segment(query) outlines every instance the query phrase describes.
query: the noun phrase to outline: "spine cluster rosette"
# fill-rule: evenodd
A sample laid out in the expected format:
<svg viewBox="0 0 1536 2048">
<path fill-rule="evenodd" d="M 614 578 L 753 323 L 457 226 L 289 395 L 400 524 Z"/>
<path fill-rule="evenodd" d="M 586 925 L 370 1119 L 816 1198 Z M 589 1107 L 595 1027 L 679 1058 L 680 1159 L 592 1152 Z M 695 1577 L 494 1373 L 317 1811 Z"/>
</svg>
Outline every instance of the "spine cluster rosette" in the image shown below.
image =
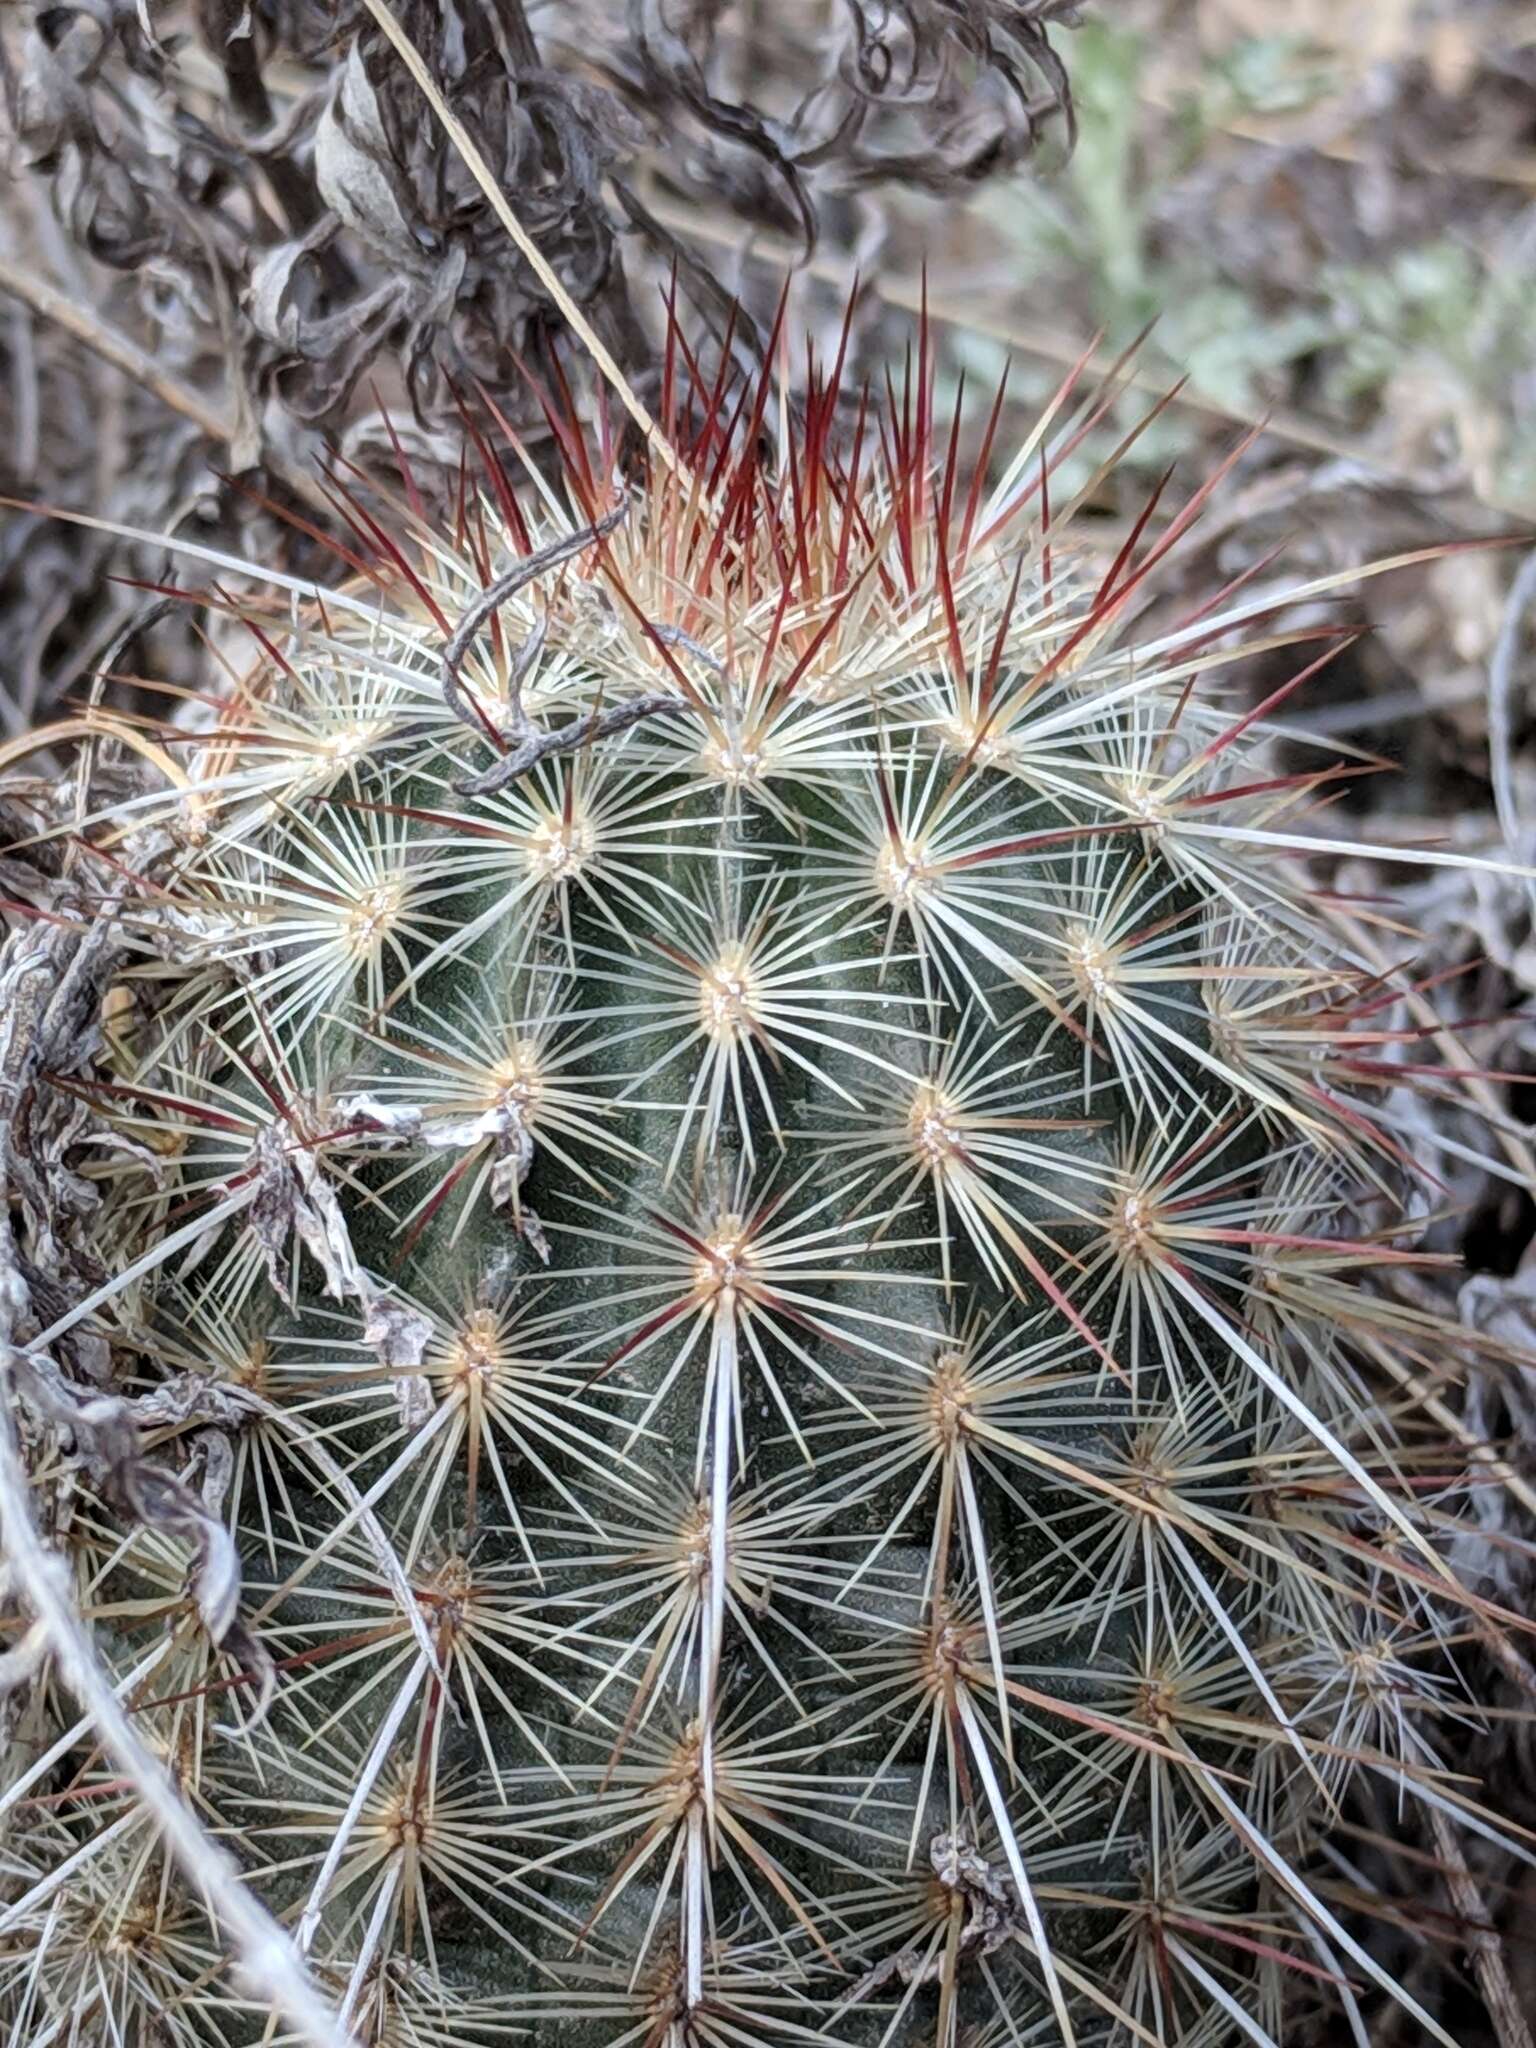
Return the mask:
<svg viewBox="0 0 1536 2048">
<path fill-rule="evenodd" d="M 1413 1390 L 1461 1342 L 1398 1276 L 1420 1264 L 1406 1194 L 1433 1189 L 1402 1133 L 1414 1089 L 1475 1095 L 1476 1074 L 1399 958 L 1401 936 L 1327 891 L 1337 763 L 1297 771 L 1283 731 L 1288 698 L 1348 637 L 1317 617 L 1333 578 L 1276 599 L 1238 584 L 1157 613 L 1158 575 L 1217 481 L 1096 546 L 1083 453 L 1117 396 L 1069 378 L 1011 462 L 936 434 L 925 359 L 901 398 L 859 403 L 812 369 L 804 402 L 696 374 L 676 348 L 658 420 L 674 458 L 648 464 L 551 406 L 558 482 L 475 422 L 456 507 L 337 496 L 351 530 L 331 589 L 276 578 L 231 597 L 228 562 L 203 556 L 221 664 L 183 712 L 138 736 L 145 780 L 128 803 L 92 805 L 90 764 L 42 822 L 110 923 L 114 964 L 92 1045 L 36 1079 L 66 1105 L 99 1284 L 39 1315 L 25 1352 L 37 1500 L 74 1489 L 50 1523 L 107 1684 L 351 2040 L 392 2048 L 523 2038 L 580 2048 L 1283 2042 L 1298 2011 L 1398 2003 L 1429 2039 L 1451 2039 L 1389 1974 L 1323 1840 L 1362 1780 L 1478 1832 L 1497 1828 L 1454 1765 L 1468 1702 L 1445 1649 L 1506 1625 L 1446 1564 L 1457 1504 Z M 228 1963 L 220 1916 L 45 1661 L 10 1724 L 0 2000 L 17 2041 L 239 2042 L 314 2039 Z M 1295 670 L 1254 709 L 1251 656 Z"/>
</svg>

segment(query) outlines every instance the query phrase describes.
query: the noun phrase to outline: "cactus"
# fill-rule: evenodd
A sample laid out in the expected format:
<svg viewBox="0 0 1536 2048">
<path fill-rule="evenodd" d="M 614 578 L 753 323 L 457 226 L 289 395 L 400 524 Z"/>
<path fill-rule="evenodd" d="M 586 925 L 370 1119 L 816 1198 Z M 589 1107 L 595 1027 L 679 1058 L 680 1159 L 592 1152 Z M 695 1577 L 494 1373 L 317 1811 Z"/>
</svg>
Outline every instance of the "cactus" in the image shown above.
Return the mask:
<svg viewBox="0 0 1536 2048">
<path fill-rule="evenodd" d="M 1434 2040 L 1451 2038 L 1390 1976 L 1320 1870 L 1319 1839 L 1361 1777 L 1485 1831 L 1491 1824 L 1436 1748 L 1445 1638 L 1499 1625 L 1451 1576 L 1410 1395 L 1445 1331 L 1382 1281 L 1417 1264 L 1401 1093 L 1463 1085 L 1418 992 L 1307 863 L 1340 848 L 1310 818 L 1345 766 L 1287 773 L 1274 742 L 1288 697 L 1348 640 L 1234 584 L 1159 629 L 1140 623 L 1157 575 L 1218 480 L 1103 559 L 1059 480 L 1115 397 L 1071 375 L 989 491 L 995 410 L 971 482 L 935 419 L 926 349 L 901 396 L 855 406 L 812 364 L 803 406 L 697 372 L 673 337 L 655 448 L 637 452 L 549 400 L 561 472 L 510 475 L 476 422 L 457 509 L 434 517 L 408 473 L 386 511 L 338 495 L 352 528 L 331 591 L 267 577 L 231 596 L 233 563 L 189 545 L 224 630 L 209 683 L 160 727 L 86 713 L 86 768 L 127 743 L 147 764 L 135 799 L 92 809 L 91 774 L 33 802 L 38 843 L 69 847 L 49 930 L 94 912 L 94 1011 L 71 1043 L 41 1033 L 29 1086 L 89 1245 L 91 1284 L 31 1290 L 8 1368 L 33 1482 L 6 1526 L 69 1568 L 78 1654 L 34 1630 L 13 1656 L 0 1993 L 16 2041 L 608 2044 L 1202 2044 L 1281 2041 L 1296 2001 L 1397 2001 Z M 169 1786 L 268 1930 L 242 1945 L 212 1882 L 141 1793 Z M 1293 647 L 1301 667 L 1253 712 L 1225 684 L 1241 655 Z M 326 2012 L 283 1990 L 294 1965 Z"/>
</svg>

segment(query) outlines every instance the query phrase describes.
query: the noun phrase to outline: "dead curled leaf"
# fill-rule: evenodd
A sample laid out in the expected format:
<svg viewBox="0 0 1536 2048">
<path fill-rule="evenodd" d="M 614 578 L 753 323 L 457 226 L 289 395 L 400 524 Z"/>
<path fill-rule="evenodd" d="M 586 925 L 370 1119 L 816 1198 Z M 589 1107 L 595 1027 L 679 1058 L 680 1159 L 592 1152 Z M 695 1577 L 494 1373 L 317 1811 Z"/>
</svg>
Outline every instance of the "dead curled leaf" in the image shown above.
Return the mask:
<svg viewBox="0 0 1536 2048">
<path fill-rule="evenodd" d="M 229 1390 L 189 1374 L 142 1397 L 127 1398 L 78 1387 L 46 1355 L 11 1345 L 8 1350 L 6 1375 L 19 1403 L 61 1440 L 74 1467 L 97 1495 L 131 1519 L 182 1541 L 193 1551 L 192 1593 L 205 1630 L 218 1650 L 237 1665 L 253 1693 L 242 1727 L 246 1734 L 268 1711 L 277 1675 L 271 1655 L 240 1616 L 241 1574 L 238 1553 L 221 1513 L 234 1468 L 233 1450 L 223 1429 L 245 1419 Z M 167 1420 L 207 1424 L 196 1440 L 184 1474 L 175 1474 L 144 1452 L 144 1432 Z M 32 1677 L 47 1634 L 35 1628 L 8 1658 L 0 1658 L 0 1694 Z"/>
<path fill-rule="evenodd" d="M 985 1858 L 974 1840 L 962 1831 L 937 1833 L 929 1842 L 929 1860 L 937 1882 L 945 1891 L 964 1900 L 968 1912 L 960 1933 L 960 1951 L 962 1958 L 989 1957 L 1015 1939 L 1030 1942 L 1028 1923 L 1008 1872 Z M 866 1972 L 849 1993 L 846 2004 L 857 2003 L 894 1978 L 903 1985 L 939 1982 L 946 1968 L 944 1949 L 931 1946 L 925 1930 L 919 1937 Z"/>
<path fill-rule="evenodd" d="M 414 202 L 408 182 L 392 150 L 382 107 L 359 42 L 352 45 L 315 136 L 315 175 L 320 194 L 343 225 L 352 229 L 382 260 L 403 267 L 407 275 L 424 279 L 432 274 L 435 238 L 413 227 Z M 460 250 L 458 268 L 462 278 L 465 252 Z"/>
<path fill-rule="evenodd" d="M 416 1372 L 432 1327 L 424 1316 L 389 1297 L 359 1263 L 340 1202 L 305 1131 L 290 1119 L 276 1119 L 257 1134 L 240 1184 L 245 1196 L 239 1214 L 255 1238 L 275 1292 L 285 1297 L 290 1283 L 289 1253 L 295 1237 L 320 1268 L 326 1290 L 333 1298 L 358 1302 L 364 1313 L 364 1341 L 374 1348 L 382 1363 L 400 1373 L 395 1385 L 403 1417 L 414 1426 L 432 1413 L 430 1383 Z M 220 1222 L 195 1244 L 184 1271 L 193 1266 L 214 1246 L 224 1225 Z M 343 1111 L 343 1122 L 359 1128 L 367 1119 L 354 1100 Z"/>
<path fill-rule="evenodd" d="M 9 1376 L 19 1398 L 34 1415 L 60 1435 L 93 1488 L 137 1520 L 185 1541 L 197 1555 L 194 1584 L 198 1610 L 212 1640 L 223 1647 L 236 1623 L 241 1580 L 238 1559 L 230 1532 L 183 1480 L 144 1454 L 140 1419 L 131 1403 L 113 1394 L 83 1389 L 70 1381 L 49 1357 L 23 1347 L 11 1346 L 8 1360 Z"/>
<path fill-rule="evenodd" d="M 519 1199 L 536 1150 L 523 1106 L 511 1096 L 482 1110 L 456 1116 L 430 1116 L 418 1107 L 358 1093 L 341 1099 L 337 1110 L 344 1120 L 365 1124 L 387 1141 L 416 1146 L 429 1151 L 471 1152 L 488 1145 L 494 1158 L 489 1185 L 493 1209 L 511 1211 L 516 1226 L 541 1260 L 547 1263 L 550 1250 L 537 1214 Z"/>
</svg>

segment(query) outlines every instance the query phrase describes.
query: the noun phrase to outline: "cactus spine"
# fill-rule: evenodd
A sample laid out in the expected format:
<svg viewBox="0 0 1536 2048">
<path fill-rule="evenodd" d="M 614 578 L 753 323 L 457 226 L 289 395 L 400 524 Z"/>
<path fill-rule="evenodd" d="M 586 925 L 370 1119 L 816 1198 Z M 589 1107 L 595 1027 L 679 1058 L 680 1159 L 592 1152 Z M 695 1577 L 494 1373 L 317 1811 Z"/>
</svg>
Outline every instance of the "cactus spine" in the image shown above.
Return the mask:
<svg viewBox="0 0 1536 2048">
<path fill-rule="evenodd" d="M 1439 1638 L 1484 1620 L 1447 1571 L 1396 1411 L 1438 1326 L 1361 1278 L 1416 1259 L 1397 1195 L 1412 1173 L 1387 1094 L 1417 1026 L 1364 928 L 1308 879 L 1309 811 L 1335 775 L 1275 766 L 1279 689 L 1254 716 L 1223 685 L 1239 652 L 1306 642 L 1298 682 L 1340 643 L 1234 588 L 1149 636 L 1137 618 L 1206 492 L 1099 560 L 1056 479 L 1108 402 L 1069 379 L 994 491 L 968 482 L 934 428 L 928 376 L 840 433 L 836 377 L 818 380 L 769 459 L 772 391 L 693 381 L 676 352 L 662 421 L 676 464 L 631 463 L 556 412 L 562 482 L 509 477 L 482 441 L 455 516 L 431 520 L 407 477 L 388 522 L 357 506 L 338 587 L 216 600 L 252 650 L 150 748 L 170 787 L 71 823 L 81 892 L 107 898 L 118 952 L 98 1043 L 35 1082 L 71 1106 L 101 1284 L 29 1331 L 30 1397 L 84 1493 L 56 1531 L 109 1679 L 212 1840 L 229 1848 L 354 2041 L 703 2044 L 1281 2041 L 1295 1996 L 1394 1997 L 1443 2042 L 1318 1881 L 1316 1837 L 1358 1773 L 1482 1823 L 1433 1744 Z M 221 1964 L 221 1931 L 46 1666 L 13 1726 L 3 1999 L 28 2040 L 313 2040 Z M 110 1420 L 136 1449 L 91 1463 Z"/>
</svg>

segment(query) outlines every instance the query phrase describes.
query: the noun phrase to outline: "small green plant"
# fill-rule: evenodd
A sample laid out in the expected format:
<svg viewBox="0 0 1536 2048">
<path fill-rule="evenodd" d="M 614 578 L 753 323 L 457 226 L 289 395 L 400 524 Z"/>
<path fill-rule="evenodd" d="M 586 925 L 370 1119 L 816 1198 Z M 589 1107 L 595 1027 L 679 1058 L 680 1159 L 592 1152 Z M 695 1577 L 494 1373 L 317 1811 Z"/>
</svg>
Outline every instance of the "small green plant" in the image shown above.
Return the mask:
<svg viewBox="0 0 1536 2048">
<path fill-rule="evenodd" d="M 351 531 L 332 590 L 277 578 L 235 599 L 227 560 L 190 547 L 227 626 L 208 688 L 161 727 L 90 713 L 86 761 L 128 739 L 155 771 L 132 801 L 38 812 L 110 941 L 91 1036 L 49 1051 L 30 1086 L 63 1110 L 99 1284 L 17 1332 L 10 1374 L 28 1428 L 34 1508 L 6 1493 L 13 1558 L 52 1557 L 8 1773 L 0 1990 L 13 2039 L 438 2044 L 527 2037 L 576 2047 L 1280 2041 L 1294 2000 L 1396 2000 L 1439 2042 L 1451 2038 L 1389 1977 L 1321 1870 L 1317 1843 L 1358 1779 L 1488 1828 L 1436 1745 L 1448 1639 L 1499 1625 L 1445 1566 L 1444 1448 L 1411 1424 L 1413 1384 L 1452 1335 L 1372 1280 L 1416 1262 L 1399 1091 L 1463 1085 L 1418 991 L 1308 863 L 1341 850 L 1316 819 L 1349 763 L 1292 773 L 1273 751 L 1290 695 L 1349 639 L 1231 586 L 1156 631 L 1137 621 L 1217 478 L 1103 559 L 1052 485 L 1118 397 L 1070 377 L 989 490 L 933 422 L 928 354 L 882 407 L 810 368 L 804 405 L 698 370 L 673 334 L 654 449 L 637 455 L 549 400 L 560 471 L 509 475 L 476 425 L 455 512 L 430 515 L 407 468 L 387 514 L 338 492 Z M 1295 677 L 1253 710 L 1231 682 L 1242 656 L 1305 644 Z M 160 1830 L 180 1811 L 217 1855 Z"/>
</svg>

